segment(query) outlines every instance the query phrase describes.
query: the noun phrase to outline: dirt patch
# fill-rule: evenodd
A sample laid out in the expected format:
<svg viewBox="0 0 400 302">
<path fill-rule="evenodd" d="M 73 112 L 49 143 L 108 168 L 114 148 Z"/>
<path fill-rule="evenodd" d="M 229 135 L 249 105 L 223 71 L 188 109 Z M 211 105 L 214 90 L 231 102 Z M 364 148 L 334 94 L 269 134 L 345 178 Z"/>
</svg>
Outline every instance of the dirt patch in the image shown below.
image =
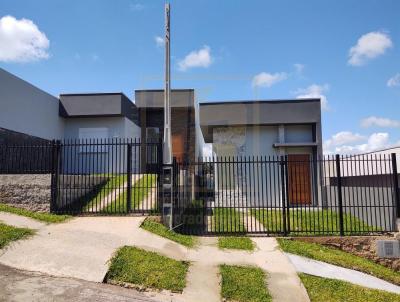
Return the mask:
<svg viewBox="0 0 400 302">
<path fill-rule="evenodd" d="M 376 253 L 376 241 L 379 240 L 389 239 L 391 240 L 395 239 L 391 236 L 374 236 L 362 237 L 352 236 L 350 237 L 328 237 L 298 238 L 294 238 L 294 240 L 298 240 L 306 242 L 312 242 L 339 249 L 346 252 L 371 260 L 377 263 L 392 269 L 396 271 L 400 271 L 400 259 L 383 258 L 379 258 Z"/>
</svg>

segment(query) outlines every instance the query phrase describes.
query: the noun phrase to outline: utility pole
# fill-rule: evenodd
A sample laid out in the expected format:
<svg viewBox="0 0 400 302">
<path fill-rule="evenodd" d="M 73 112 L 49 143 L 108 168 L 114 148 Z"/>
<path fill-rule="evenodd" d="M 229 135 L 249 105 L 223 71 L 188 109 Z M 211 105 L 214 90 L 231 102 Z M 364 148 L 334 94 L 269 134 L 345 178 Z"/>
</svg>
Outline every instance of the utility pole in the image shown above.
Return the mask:
<svg viewBox="0 0 400 302">
<path fill-rule="evenodd" d="M 165 6 L 165 78 L 164 101 L 164 127 L 163 150 L 163 164 L 172 164 L 171 129 L 171 117 L 170 96 L 171 92 L 170 69 L 170 5 L 168 2 Z"/>
<path fill-rule="evenodd" d="M 171 132 L 171 117 L 170 96 L 171 92 L 170 69 L 170 4 L 166 2 L 165 7 L 165 76 L 164 99 L 164 125 L 163 148 L 162 190 L 162 217 L 164 225 L 171 230 L 173 229 L 173 214 L 174 190 L 174 167 L 172 159 Z"/>
</svg>

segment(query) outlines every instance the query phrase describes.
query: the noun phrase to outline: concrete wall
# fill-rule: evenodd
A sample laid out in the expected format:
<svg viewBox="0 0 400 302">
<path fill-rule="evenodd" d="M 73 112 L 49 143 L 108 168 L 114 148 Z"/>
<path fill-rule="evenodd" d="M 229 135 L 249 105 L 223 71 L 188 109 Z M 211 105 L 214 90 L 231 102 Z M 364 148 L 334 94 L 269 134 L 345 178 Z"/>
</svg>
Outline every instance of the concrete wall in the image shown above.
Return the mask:
<svg viewBox="0 0 400 302">
<path fill-rule="evenodd" d="M 389 187 L 344 186 L 346 187 L 342 187 L 342 200 L 344 212 L 361 220 L 369 226 L 377 227 L 384 231 L 393 231 L 395 226 L 396 218 L 396 206 L 394 200 L 393 189 Z M 338 212 L 338 205 L 337 186 L 326 186 L 322 188 L 325 190 L 326 201 L 324 203 L 328 209 Z M 358 228 L 362 227 L 362 222 L 353 220 L 347 223 L 354 225 Z"/>
<path fill-rule="evenodd" d="M 8 174 L 4 175 L 0 175 L 0 203 L 3 203 L 17 207 L 24 208 L 28 210 L 46 212 L 50 211 L 51 189 L 51 178 L 50 174 L 33 174 L 17 175 Z"/>
<path fill-rule="evenodd" d="M 58 139 L 63 137 L 63 129 L 64 125 L 63 120 L 59 115 L 59 102 L 57 98 L 37 88 L 25 81 L 0 68 L 0 127 L 14 131 L 23 133 L 45 139 Z"/>
</svg>

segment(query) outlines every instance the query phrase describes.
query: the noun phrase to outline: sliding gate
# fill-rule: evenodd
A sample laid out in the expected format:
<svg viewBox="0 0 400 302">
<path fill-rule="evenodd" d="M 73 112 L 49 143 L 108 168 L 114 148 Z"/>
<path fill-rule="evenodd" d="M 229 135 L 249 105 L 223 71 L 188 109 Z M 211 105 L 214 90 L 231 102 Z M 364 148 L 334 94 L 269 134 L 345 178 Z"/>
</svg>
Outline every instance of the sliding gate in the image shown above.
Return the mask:
<svg viewBox="0 0 400 302">
<path fill-rule="evenodd" d="M 257 233 L 267 235 L 288 235 L 292 236 L 323 235 L 359 235 L 395 231 L 399 200 L 398 177 L 396 169 L 396 159 L 394 155 L 328 156 L 317 160 L 308 155 L 284 156 L 240 157 L 217 157 L 189 164 L 175 164 L 176 177 L 175 188 L 177 193 L 174 209 L 174 228 L 180 232 L 194 234 L 233 234 Z"/>
<path fill-rule="evenodd" d="M 143 142 L 137 139 L 89 139 L 85 140 L 68 140 L 56 142 L 53 151 L 52 196 L 51 210 L 56 213 L 81 214 L 99 214 L 158 213 L 160 208 L 158 196 L 159 186 L 159 181 L 158 177 L 161 166 L 160 160 L 162 156 L 160 143 L 149 141 Z"/>
</svg>

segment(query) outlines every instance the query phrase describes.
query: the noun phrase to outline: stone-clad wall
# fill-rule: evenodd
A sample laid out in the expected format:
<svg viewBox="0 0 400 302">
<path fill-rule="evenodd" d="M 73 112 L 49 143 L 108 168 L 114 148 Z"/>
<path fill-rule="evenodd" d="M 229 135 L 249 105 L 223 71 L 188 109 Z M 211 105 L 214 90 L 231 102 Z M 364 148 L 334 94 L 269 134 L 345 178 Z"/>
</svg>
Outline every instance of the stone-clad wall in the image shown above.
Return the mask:
<svg viewBox="0 0 400 302">
<path fill-rule="evenodd" d="M 23 208 L 34 211 L 49 212 L 50 208 L 51 192 L 51 174 L 26 174 L 22 175 L 14 174 L 12 175 L 8 174 L 6 175 L 0 175 L 0 203 L 4 203 L 10 205 Z"/>
</svg>

